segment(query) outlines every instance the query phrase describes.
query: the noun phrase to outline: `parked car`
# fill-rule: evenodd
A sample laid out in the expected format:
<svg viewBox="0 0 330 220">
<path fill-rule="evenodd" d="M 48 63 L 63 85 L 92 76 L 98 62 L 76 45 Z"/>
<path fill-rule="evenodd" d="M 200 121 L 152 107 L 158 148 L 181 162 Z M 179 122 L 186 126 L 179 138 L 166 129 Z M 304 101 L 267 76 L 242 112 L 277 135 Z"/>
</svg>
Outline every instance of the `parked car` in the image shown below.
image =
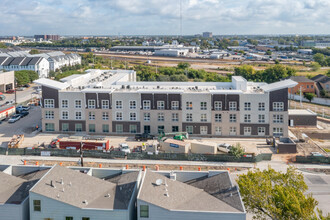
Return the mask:
<svg viewBox="0 0 330 220">
<path fill-rule="evenodd" d="M 229 152 L 232 147 L 232 145 L 225 143 L 221 143 L 220 145 L 219 143 L 217 147 L 218 151 L 221 151 L 225 153 L 229 153 Z"/>
<path fill-rule="evenodd" d="M 21 115 L 21 119 L 22 118 L 26 116 L 29 115 L 29 112 L 24 110 L 20 112 L 19 115 Z"/>
<path fill-rule="evenodd" d="M 9 105 L 14 104 L 14 100 L 8 100 L 10 101 L 6 101 L 5 104 L 5 105 Z"/>
<path fill-rule="evenodd" d="M 6 91 L 7 94 L 11 94 L 15 92 L 15 90 L 11 89 Z"/>
<path fill-rule="evenodd" d="M 24 91 L 25 89 L 25 87 L 19 87 L 15 90 L 18 91 Z"/>
<path fill-rule="evenodd" d="M 120 151 L 127 153 L 131 153 L 129 146 L 125 143 L 121 143 L 120 146 Z"/>
<path fill-rule="evenodd" d="M 21 118 L 21 115 L 17 114 L 13 115 L 8 121 L 8 123 L 13 123 L 17 121 Z"/>
<path fill-rule="evenodd" d="M 21 111 L 26 111 L 30 110 L 30 106 L 24 106 L 20 105 L 16 107 L 16 110 L 20 112 Z"/>
<path fill-rule="evenodd" d="M 0 94 L 0 99 L 1 101 L 6 99 L 6 97 L 2 94 Z"/>
<path fill-rule="evenodd" d="M 29 88 L 31 86 L 29 84 L 25 84 L 24 86 L 25 88 Z"/>
<path fill-rule="evenodd" d="M 136 134 L 135 136 L 135 140 L 138 141 L 145 141 L 154 139 L 155 136 L 153 135 L 151 135 L 147 133 L 142 133 L 144 134 Z"/>
</svg>

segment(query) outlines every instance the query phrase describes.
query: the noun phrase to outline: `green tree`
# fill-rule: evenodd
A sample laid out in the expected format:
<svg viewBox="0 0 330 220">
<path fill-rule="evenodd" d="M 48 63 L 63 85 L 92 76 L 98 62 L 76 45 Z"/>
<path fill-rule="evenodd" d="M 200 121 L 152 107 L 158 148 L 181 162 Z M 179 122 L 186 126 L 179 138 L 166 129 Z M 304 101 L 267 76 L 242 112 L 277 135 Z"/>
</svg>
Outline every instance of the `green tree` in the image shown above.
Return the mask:
<svg viewBox="0 0 330 220">
<path fill-rule="evenodd" d="M 229 150 L 229 154 L 236 157 L 236 158 L 240 158 L 241 157 L 245 154 L 245 150 L 241 147 L 240 143 L 236 143 L 236 145 L 231 147 L 230 152 Z"/>
<path fill-rule="evenodd" d="M 313 57 L 314 61 L 318 63 L 322 66 L 324 66 L 325 62 L 325 56 L 323 54 L 319 53 L 315 54 Z"/>
<path fill-rule="evenodd" d="M 6 44 L 2 43 L 1 41 L 0 44 L 0 48 L 5 49 L 7 48 Z"/>
<path fill-rule="evenodd" d="M 329 78 L 330 76 L 330 70 L 328 70 L 326 74 Z"/>
<path fill-rule="evenodd" d="M 321 67 L 321 65 L 317 62 L 313 62 L 310 66 L 313 72 L 314 71 L 318 71 Z"/>
<path fill-rule="evenodd" d="M 19 86 L 30 83 L 39 78 L 38 74 L 34 71 L 28 70 L 22 70 L 20 71 L 15 71 L 15 75 L 17 82 L 17 83 Z"/>
<path fill-rule="evenodd" d="M 286 173 L 278 172 L 269 167 L 268 170 L 260 171 L 259 169 L 240 175 L 237 181 L 243 201 L 248 212 L 255 214 L 254 218 L 259 220 L 272 219 L 276 220 L 281 219 L 308 220 L 314 218 L 316 215 L 314 211 L 315 208 L 318 203 L 310 194 L 305 195 L 306 191 L 308 188 L 301 173 L 297 172 L 296 168 L 292 167 L 288 168 Z"/>
<path fill-rule="evenodd" d="M 270 55 L 268 56 L 272 55 L 272 51 L 268 50 L 267 52 L 266 50 L 266 55 Z"/>
<path fill-rule="evenodd" d="M 304 97 L 309 100 L 310 103 L 316 95 L 313 93 L 304 93 Z"/>
<path fill-rule="evenodd" d="M 32 55 L 35 54 L 40 54 L 40 51 L 36 49 L 33 49 L 28 53 Z"/>
<path fill-rule="evenodd" d="M 181 62 L 176 66 L 180 69 L 188 69 L 190 66 L 190 64 L 186 62 Z"/>
</svg>

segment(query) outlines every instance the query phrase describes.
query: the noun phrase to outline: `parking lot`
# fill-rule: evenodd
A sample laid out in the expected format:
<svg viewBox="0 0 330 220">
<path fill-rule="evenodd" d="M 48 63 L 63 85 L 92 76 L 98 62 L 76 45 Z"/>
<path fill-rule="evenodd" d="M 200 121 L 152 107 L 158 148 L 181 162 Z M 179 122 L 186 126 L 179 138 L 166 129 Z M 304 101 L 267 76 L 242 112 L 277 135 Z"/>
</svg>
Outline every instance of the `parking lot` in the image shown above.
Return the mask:
<svg viewBox="0 0 330 220">
<path fill-rule="evenodd" d="M 31 84 L 29 88 L 27 88 L 22 91 L 16 91 L 17 103 L 22 103 L 27 101 L 33 98 L 39 98 L 40 96 L 40 94 L 36 91 L 37 87 L 35 84 Z M 2 94 L 6 97 L 5 100 L 1 100 L 0 102 L 0 106 L 8 101 L 14 101 L 15 99 L 15 93 L 10 94 L 4 93 Z"/>
</svg>

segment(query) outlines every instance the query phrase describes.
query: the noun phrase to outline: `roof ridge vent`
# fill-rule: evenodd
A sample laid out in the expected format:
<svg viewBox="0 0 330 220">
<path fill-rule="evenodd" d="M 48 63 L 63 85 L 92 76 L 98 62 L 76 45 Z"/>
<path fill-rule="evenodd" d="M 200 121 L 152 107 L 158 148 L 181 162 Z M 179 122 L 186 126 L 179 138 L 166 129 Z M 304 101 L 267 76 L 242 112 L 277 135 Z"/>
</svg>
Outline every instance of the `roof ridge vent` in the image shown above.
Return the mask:
<svg viewBox="0 0 330 220">
<path fill-rule="evenodd" d="M 110 198 L 111 197 L 109 193 L 105 195 L 105 197 Z"/>
<path fill-rule="evenodd" d="M 55 184 L 54 186 L 52 179 L 50 185 L 52 186 L 50 187 L 56 188 Z"/>
</svg>

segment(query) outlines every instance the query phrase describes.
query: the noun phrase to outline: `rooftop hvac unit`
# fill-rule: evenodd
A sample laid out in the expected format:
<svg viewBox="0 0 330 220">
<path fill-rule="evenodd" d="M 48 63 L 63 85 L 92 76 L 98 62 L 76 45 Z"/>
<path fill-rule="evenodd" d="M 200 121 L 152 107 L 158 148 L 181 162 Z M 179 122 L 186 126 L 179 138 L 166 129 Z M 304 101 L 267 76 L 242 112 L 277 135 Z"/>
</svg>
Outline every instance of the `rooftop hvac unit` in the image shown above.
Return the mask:
<svg viewBox="0 0 330 220">
<path fill-rule="evenodd" d="M 170 175 L 170 180 L 174 180 L 175 182 L 176 178 L 176 173 L 171 172 Z"/>
</svg>

